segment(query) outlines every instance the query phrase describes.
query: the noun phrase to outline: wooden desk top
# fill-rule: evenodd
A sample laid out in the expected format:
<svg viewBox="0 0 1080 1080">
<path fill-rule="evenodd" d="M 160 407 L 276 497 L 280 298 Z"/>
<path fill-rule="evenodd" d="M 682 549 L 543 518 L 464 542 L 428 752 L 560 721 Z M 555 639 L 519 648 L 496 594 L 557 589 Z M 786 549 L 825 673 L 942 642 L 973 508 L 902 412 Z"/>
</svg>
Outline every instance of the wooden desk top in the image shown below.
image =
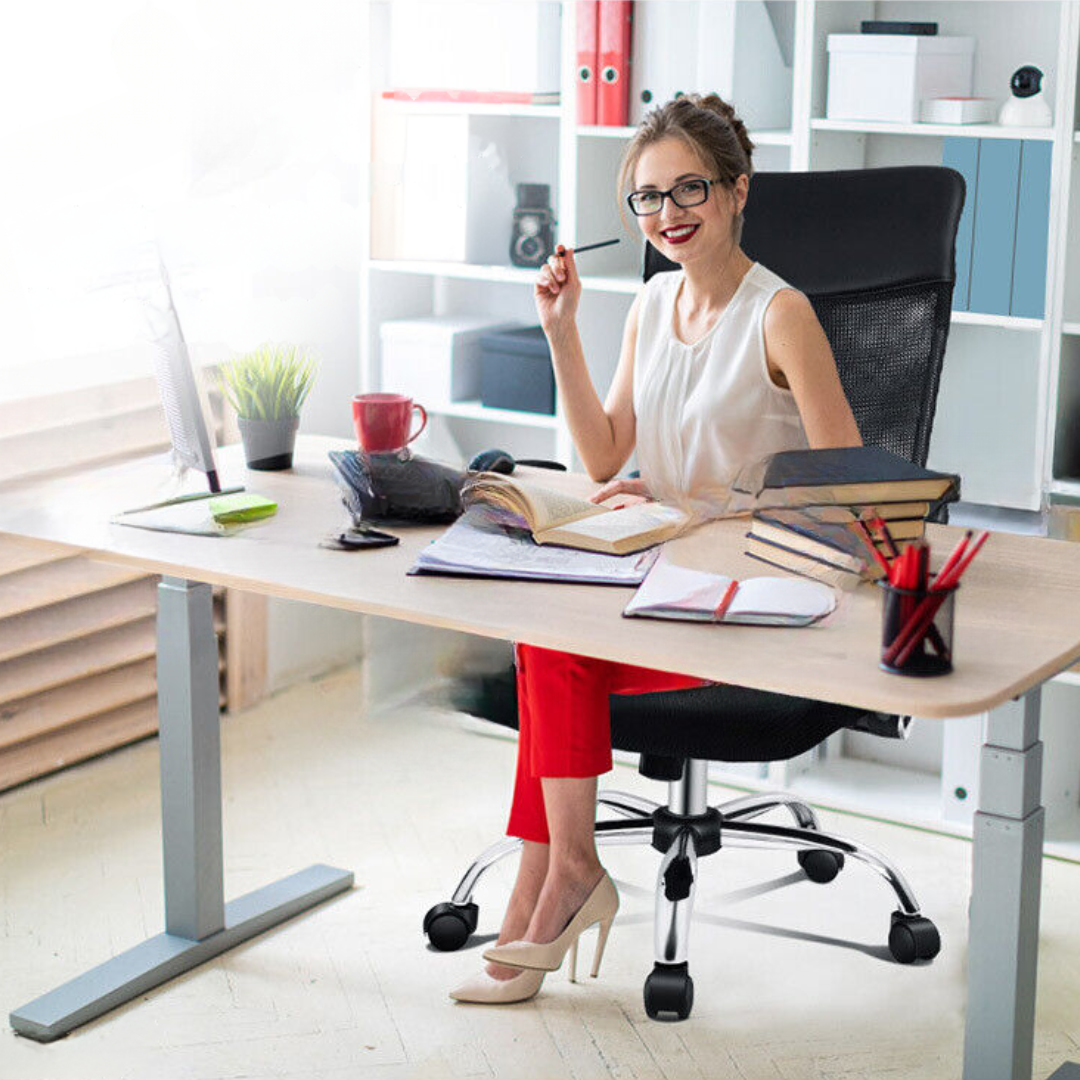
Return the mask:
<svg viewBox="0 0 1080 1080">
<path fill-rule="evenodd" d="M 339 440 L 302 438 L 293 471 L 247 474 L 237 446 L 218 452 L 223 483 L 239 482 L 280 502 L 277 516 L 228 539 L 152 532 L 108 523 L 110 514 L 152 501 L 170 467 L 162 456 L 72 476 L 0 486 L 0 533 L 66 545 L 105 561 L 168 575 L 497 638 L 531 643 L 774 691 L 843 702 L 881 711 L 941 717 L 977 714 L 1029 689 L 1080 659 L 1080 545 L 995 532 L 965 577 L 956 603 L 955 671 L 947 677 L 920 679 L 890 675 L 878 669 L 881 597 L 872 585 L 843 596 L 840 608 L 824 625 L 802 629 L 737 627 L 621 619 L 620 614 L 631 593 L 623 588 L 531 582 L 405 576 L 419 551 L 441 528 L 396 529 L 403 541 L 394 548 L 341 552 L 318 548 L 318 540 L 345 522 L 325 451 L 347 445 Z M 674 560 L 740 577 L 771 572 L 742 554 L 745 521 L 714 522 L 668 546 Z M 936 566 L 954 545 L 959 529 L 929 526 Z M 586 479 L 545 472 L 545 481 L 590 490 Z"/>
</svg>

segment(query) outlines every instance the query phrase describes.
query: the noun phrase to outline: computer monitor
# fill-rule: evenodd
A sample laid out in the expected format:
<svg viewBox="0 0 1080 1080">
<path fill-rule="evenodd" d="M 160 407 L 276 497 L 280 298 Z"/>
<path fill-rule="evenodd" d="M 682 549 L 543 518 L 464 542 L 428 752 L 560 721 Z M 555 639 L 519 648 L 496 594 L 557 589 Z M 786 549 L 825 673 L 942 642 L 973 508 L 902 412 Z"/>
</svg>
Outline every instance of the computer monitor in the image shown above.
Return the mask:
<svg viewBox="0 0 1080 1080">
<path fill-rule="evenodd" d="M 173 301 L 169 279 L 164 263 L 158 260 L 162 289 L 157 292 L 157 301 L 150 304 L 154 338 L 154 365 L 175 456 L 182 466 L 198 469 L 206 474 L 211 493 L 218 493 L 221 489 L 214 458 L 213 450 L 187 346 Z"/>
</svg>

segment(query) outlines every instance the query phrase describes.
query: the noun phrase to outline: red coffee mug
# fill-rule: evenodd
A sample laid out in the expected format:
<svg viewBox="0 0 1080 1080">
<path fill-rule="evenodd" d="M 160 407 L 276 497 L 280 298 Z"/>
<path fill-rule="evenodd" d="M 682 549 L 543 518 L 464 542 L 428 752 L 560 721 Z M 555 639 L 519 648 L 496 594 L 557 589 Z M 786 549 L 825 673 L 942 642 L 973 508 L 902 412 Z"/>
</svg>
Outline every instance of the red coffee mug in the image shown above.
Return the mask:
<svg viewBox="0 0 1080 1080">
<path fill-rule="evenodd" d="M 420 435 L 427 423 L 427 414 L 424 408 L 405 395 L 389 393 L 369 393 L 354 396 L 352 400 L 353 419 L 358 441 L 361 447 L 368 452 L 391 452 L 402 448 Z M 414 432 L 410 433 L 411 419 L 415 410 L 419 413 L 421 424 Z"/>
</svg>

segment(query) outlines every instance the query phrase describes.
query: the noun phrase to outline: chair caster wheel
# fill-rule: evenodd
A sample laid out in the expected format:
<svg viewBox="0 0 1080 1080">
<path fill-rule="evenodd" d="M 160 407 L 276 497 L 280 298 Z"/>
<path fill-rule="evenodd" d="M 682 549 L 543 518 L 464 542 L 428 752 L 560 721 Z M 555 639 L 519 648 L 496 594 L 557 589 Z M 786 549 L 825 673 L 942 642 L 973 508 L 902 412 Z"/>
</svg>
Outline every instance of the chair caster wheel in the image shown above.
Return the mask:
<svg viewBox="0 0 1080 1080">
<path fill-rule="evenodd" d="M 661 1013 L 674 1013 L 677 1019 L 682 1020 L 689 1016 L 693 1005 L 693 981 L 688 972 L 688 963 L 674 964 L 665 964 L 657 962 L 644 983 L 643 994 L 646 1013 L 652 1019 L 658 1019 Z"/>
<path fill-rule="evenodd" d="M 897 910 L 892 915 L 888 944 L 893 958 L 900 963 L 911 963 L 917 960 L 931 960 L 940 952 L 940 935 L 935 925 L 925 917 L 908 915 Z"/>
<path fill-rule="evenodd" d="M 798 852 L 797 858 L 800 865 L 808 878 L 814 882 L 823 884 L 833 881 L 845 864 L 844 855 L 824 849 L 806 849 Z"/>
<path fill-rule="evenodd" d="M 454 951 L 461 948 L 476 929 L 478 918 L 478 906 L 474 903 L 459 905 L 447 902 L 434 905 L 426 914 L 423 923 L 423 930 L 433 947 L 441 951 Z"/>
</svg>

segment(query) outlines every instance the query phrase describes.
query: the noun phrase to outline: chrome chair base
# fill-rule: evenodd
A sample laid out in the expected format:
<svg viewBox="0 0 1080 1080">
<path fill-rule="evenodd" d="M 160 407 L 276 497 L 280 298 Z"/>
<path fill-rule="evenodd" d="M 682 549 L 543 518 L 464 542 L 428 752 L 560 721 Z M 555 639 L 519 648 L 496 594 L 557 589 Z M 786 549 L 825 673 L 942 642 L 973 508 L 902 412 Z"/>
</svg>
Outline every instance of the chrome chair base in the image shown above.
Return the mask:
<svg viewBox="0 0 1080 1080">
<path fill-rule="evenodd" d="M 651 1017 L 670 1012 L 684 1019 L 692 1008 L 693 986 L 688 971 L 688 946 L 698 860 L 723 846 L 794 850 L 807 876 L 821 884 L 833 880 L 849 857 L 868 866 L 882 876 L 898 899 L 889 929 L 889 949 L 899 962 L 933 958 L 941 948 L 935 925 L 923 916 L 913 891 L 899 870 L 885 856 L 868 847 L 822 831 L 815 811 L 800 799 L 782 792 L 746 795 L 711 808 L 706 801 L 708 761 L 688 759 L 680 780 L 670 782 L 667 806 L 630 793 L 607 791 L 598 794 L 598 805 L 619 815 L 596 823 L 596 839 L 599 844 L 646 844 L 656 847 L 662 855 L 657 878 L 655 908 L 655 966 L 645 985 L 645 1008 Z M 522 841 L 506 837 L 487 848 L 468 868 L 448 903 L 437 905 L 426 914 L 424 928 L 435 948 L 458 949 L 476 927 L 476 906 L 471 899 L 481 877 L 489 868 L 520 849 Z M 781 806 L 793 816 L 794 826 L 764 823 L 753 820 Z"/>
</svg>

